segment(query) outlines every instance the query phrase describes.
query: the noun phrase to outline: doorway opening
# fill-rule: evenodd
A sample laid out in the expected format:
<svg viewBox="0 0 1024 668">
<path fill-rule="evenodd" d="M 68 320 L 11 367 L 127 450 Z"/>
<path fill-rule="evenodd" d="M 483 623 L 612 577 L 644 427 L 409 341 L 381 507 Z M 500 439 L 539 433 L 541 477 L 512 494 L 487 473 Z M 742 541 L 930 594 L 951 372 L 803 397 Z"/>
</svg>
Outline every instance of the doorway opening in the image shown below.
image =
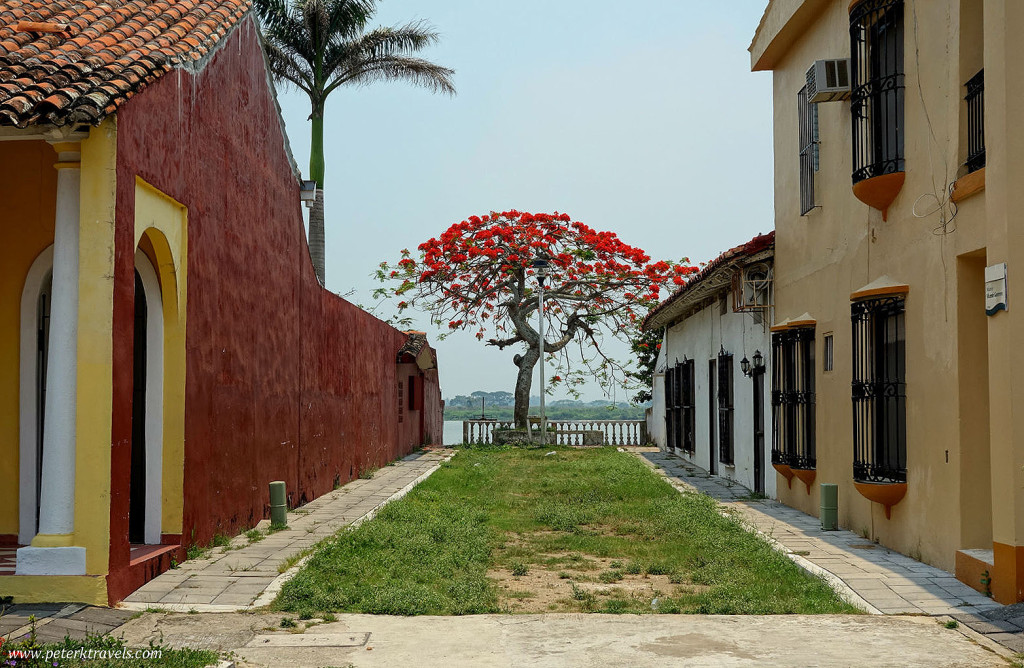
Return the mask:
<svg viewBox="0 0 1024 668">
<path fill-rule="evenodd" d="M 765 491 L 765 441 L 764 398 L 764 368 L 753 370 L 753 435 L 754 457 L 754 492 L 763 495 Z"/>
<path fill-rule="evenodd" d="M 135 258 L 135 288 L 133 329 L 132 420 L 128 506 L 128 542 L 133 545 L 161 545 L 162 520 L 163 422 L 163 350 L 164 328 L 160 285 L 154 266 L 144 252 L 137 250 Z"/>
</svg>

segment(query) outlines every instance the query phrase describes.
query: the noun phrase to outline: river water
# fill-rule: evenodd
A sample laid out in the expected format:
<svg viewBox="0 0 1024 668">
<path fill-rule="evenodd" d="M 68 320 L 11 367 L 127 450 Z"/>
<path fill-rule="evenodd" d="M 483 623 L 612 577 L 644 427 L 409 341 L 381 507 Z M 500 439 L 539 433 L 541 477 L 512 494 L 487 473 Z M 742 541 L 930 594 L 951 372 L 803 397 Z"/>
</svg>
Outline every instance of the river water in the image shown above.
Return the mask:
<svg viewBox="0 0 1024 668">
<path fill-rule="evenodd" d="M 463 425 L 462 421 L 444 421 L 443 428 L 443 437 L 444 445 L 458 445 L 462 443 L 463 435 Z"/>
</svg>

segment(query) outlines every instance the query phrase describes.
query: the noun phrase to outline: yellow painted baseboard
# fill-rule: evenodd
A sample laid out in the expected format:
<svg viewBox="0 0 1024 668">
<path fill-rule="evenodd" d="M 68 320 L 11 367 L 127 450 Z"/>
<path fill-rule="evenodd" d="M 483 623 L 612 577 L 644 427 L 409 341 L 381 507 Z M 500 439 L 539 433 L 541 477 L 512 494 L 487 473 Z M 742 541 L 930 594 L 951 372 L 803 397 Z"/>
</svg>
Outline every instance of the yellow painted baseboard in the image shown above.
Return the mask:
<svg viewBox="0 0 1024 668">
<path fill-rule="evenodd" d="M 104 606 L 108 605 L 107 589 L 105 576 L 38 576 L 16 575 L 14 576 L 0 576 L 0 593 L 4 596 L 14 596 L 14 603 L 50 603 L 73 602 Z"/>
</svg>

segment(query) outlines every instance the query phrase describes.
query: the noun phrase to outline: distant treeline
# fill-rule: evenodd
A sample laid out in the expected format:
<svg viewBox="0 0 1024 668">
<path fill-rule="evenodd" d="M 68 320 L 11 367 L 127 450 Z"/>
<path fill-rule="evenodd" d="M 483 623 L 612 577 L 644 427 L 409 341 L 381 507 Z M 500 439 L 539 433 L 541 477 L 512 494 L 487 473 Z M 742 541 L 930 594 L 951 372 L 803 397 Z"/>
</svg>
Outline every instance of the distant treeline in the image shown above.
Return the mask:
<svg viewBox="0 0 1024 668">
<path fill-rule="evenodd" d="M 548 419 L 561 420 L 634 420 L 645 419 L 645 408 L 641 406 L 634 406 L 619 404 L 613 408 L 609 405 L 601 406 L 546 406 L 546 415 Z M 480 407 L 472 408 L 466 408 L 445 406 L 444 420 L 455 421 L 477 419 L 481 417 Z M 486 417 L 499 420 L 512 420 L 513 407 L 498 407 L 486 406 Z M 531 406 L 530 415 L 539 415 L 539 406 Z"/>
</svg>

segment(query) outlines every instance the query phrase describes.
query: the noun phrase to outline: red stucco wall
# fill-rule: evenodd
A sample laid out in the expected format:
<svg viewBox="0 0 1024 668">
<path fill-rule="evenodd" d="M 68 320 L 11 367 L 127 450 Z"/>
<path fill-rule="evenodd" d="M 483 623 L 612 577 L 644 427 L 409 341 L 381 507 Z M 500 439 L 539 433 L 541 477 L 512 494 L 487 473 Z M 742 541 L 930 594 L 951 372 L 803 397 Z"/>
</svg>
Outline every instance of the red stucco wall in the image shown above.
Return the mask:
<svg viewBox="0 0 1024 668">
<path fill-rule="evenodd" d="M 188 207 L 188 284 L 183 545 L 208 543 L 215 533 L 236 534 L 268 515 L 268 481 L 286 480 L 291 506 L 304 503 L 357 476 L 362 467 L 382 465 L 410 451 L 414 444 L 399 436 L 396 355 L 407 336 L 320 287 L 310 263 L 302 222 L 297 182 L 289 163 L 254 24 L 247 18 L 196 76 L 176 69 L 125 105 L 118 115 L 118 149 L 114 324 L 114 401 L 111 521 L 110 598 L 117 601 L 142 583 L 128 568 L 127 520 L 131 430 L 132 322 L 134 283 L 134 192 L 136 175 Z M 435 372 L 429 393 L 438 403 L 427 407 L 432 422 L 442 420 Z M 293 128 L 299 142 L 307 128 Z"/>
</svg>

